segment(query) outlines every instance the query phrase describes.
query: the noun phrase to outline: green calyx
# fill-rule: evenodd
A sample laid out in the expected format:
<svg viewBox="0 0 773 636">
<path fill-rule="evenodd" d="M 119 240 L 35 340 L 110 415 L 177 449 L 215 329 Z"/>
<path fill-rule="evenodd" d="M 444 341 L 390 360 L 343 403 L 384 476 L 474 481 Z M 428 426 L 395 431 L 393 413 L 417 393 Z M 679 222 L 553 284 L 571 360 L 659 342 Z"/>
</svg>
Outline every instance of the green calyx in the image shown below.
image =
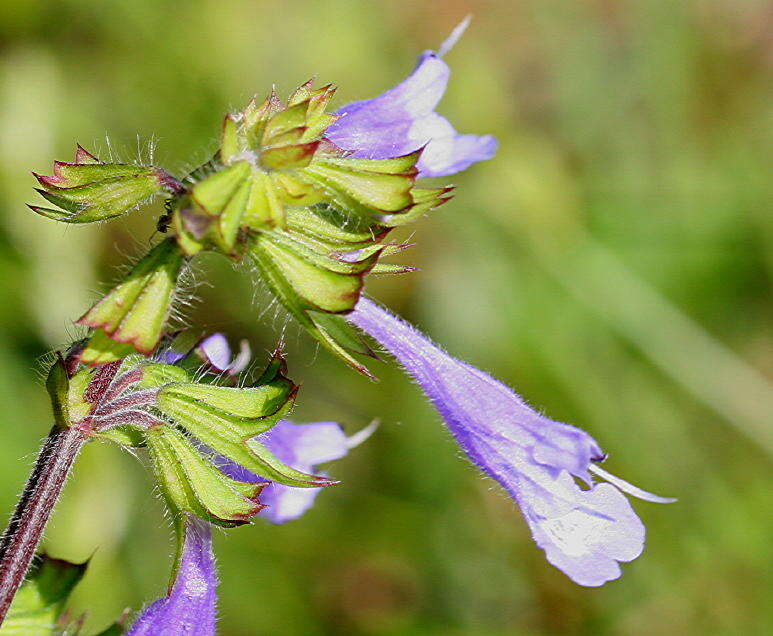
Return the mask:
<svg viewBox="0 0 773 636">
<path fill-rule="evenodd" d="M 157 481 L 168 506 L 175 514 L 190 513 L 222 527 L 231 527 L 248 523 L 250 518 L 263 508 L 257 499 L 266 483 L 250 483 L 234 480 L 222 473 L 193 446 L 190 439 L 181 431 L 172 427 L 163 426 L 146 431 L 145 438 Z"/>
<path fill-rule="evenodd" d="M 104 163 L 78 145 L 74 162 L 54 162 L 52 176 L 46 176 L 33 173 L 42 187 L 36 191 L 57 208 L 28 205 L 37 213 L 52 219 L 69 223 L 89 223 L 106 220 L 122 215 L 159 194 L 175 192 L 179 186 L 173 178 L 156 167 L 130 164 Z"/>
<path fill-rule="evenodd" d="M 348 153 L 325 138 L 324 133 L 338 116 L 324 112 L 336 89 L 329 86 L 314 90 L 310 80 L 294 92 L 284 106 L 274 92 L 260 104 L 254 98 L 243 111 L 225 116 L 220 149 L 213 161 L 192 174 L 194 185 L 175 202 L 172 223 L 182 248 L 192 254 L 206 247 L 217 249 L 237 259 L 248 249 L 252 232 L 269 229 L 286 230 L 291 211 L 321 204 L 336 207 L 345 218 L 338 226 L 344 229 L 357 218 L 370 228 L 369 243 L 377 243 L 376 235 L 383 237 L 388 229 L 413 219 L 448 200 L 449 188 L 423 189 L 415 187 L 421 150 L 399 157 L 375 160 L 351 158 Z"/>
<path fill-rule="evenodd" d="M 179 276 L 186 259 L 174 240 L 166 239 L 153 248 L 136 264 L 127 277 L 86 312 L 77 322 L 94 330 L 88 343 L 80 355 L 80 360 L 87 364 L 100 364 L 118 360 L 135 351 L 148 355 L 156 348 L 164 332 L 170 314 Z"/>
<path fill-rule="evenodd" d="M 292 410 L 297 388 L 286 376 L 282 358 L 276 353 L 263 375 L 255 386 L 238 388 L 188 382 L 173 382 L 162 387 L 157 398 L 157 409 L 180 428 L 216 453 L 269 480 L 297 487 L 317 487 L 333 483 L 328 479 L 306 474 L 291 468 L 279 460 L 260 443 L 257 436 L 269 430 Z"/>
<path fill-rule="evenodd" d="M 50 395 L 57 425 L 61 427 L 76 427 L 91 438 L 111 441 L 127 447 L 147 449 L 160 491 L 174 515 L 194 514 L 212 523 L 226 527 L 245 524 L 264 507 L 259 502 L 260 493 L 268 480 L 297 487 L 323 487 L 337 482 L 298 471 L 277 458 L 261 441 L 260 435 L 268 431 L 292 411 L 298 387 L 286 377 L 286 366 L 279 351 L 272 356 L 265 371 L 254 385 L 243 387 L 220 386 L 205 374 L 200 381 L 183 366 L 154 361 L 139 354 L 128 355 L 122 360 L 95 366 L 79 364 L 76 346 L 65 361 L 60 355 L 50 369 L 46 384 Z M 250 481 L 236 480 L 217 467 L 220 461 L 230 461 L 254 474 L 256 478 Z"/>
<path fill-rule="evenodd" d="M 297 388 L 285 375 L 285 365 L 280 355 L 275 353 L 264 373 L 254 386 L 238 388 L 198 382 L 183 367 L 148 361 L 140 356 L 128 356 L 117 373 L 134 373 L 138 375 L 132 391 L 158 390 L 151 405 L 146 407 L 147 417 L 133 421 L 130 416 L 125 417 L 125 423 L 105 431 L 96 430 L 93 436 L 133 447 L 145 447 L 149 454 L 157 482 L 168 506 L 176 514 L 194 514 L 217 525 L 228 527 L 244 524 L 260 510 L 259 495 L 266 481 L 244 482 L 228 476 L 213 463 L 211 454 L 227 459 L 264 479 L 298 487 L 318 487 L 333 484 L 331 480 L 298 471 L 280 461 L 260 442 L 259 435 L 269 430 L 292 410 Z M 87 373 L 95 373 L 94 369 L 86 368 Z"/>
</svg>

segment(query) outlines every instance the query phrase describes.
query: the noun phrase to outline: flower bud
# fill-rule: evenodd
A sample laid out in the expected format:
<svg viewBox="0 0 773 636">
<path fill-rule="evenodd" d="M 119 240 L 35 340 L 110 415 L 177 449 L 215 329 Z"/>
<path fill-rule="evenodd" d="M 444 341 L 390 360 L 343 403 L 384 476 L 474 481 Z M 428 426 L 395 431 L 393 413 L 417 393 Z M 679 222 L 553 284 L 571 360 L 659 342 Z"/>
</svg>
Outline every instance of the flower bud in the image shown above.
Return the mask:
<svg viewBox="0 0 773 636">
<path fill-rule="evenodd" d="M 28 205 L 36 213 L 56 220 L 71 223 L 89 223 L 106 220 L 122 215 L 158 194 L 178 191 L 180 186 L 172 177 L 157 167 L 128 164 L 104 163 L 78 145 L 73 163 L 54 161 L 52 177 L 33 173 L 42 187 L 36 191 L 59 209 Z"/>
</svg>

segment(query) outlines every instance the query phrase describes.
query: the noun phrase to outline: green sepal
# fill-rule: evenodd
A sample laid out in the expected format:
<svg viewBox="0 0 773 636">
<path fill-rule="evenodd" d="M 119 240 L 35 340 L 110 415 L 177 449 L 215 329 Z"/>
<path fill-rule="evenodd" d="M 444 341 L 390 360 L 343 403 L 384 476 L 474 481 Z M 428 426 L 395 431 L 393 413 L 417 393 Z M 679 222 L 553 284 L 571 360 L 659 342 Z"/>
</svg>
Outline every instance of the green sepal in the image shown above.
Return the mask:
<svg viewBox="0 0 773 636">
<path fill-rule="evenodd" d="M 266 425 L 266 418 L 278 412 L 289 398 L 294 388 L 290 380 L 282 379 L 260 386 L 240 388 L 196 383 L 172 383 L 162 387 L 158 397 L 158 407 L 179 422 L 185 424 L 185 406 L 198 407 L 211 414 L 213 418 L 220 418 L 235 431 L 239 431 L 244 438 L 254 436 L 270 428 L 271 424 Z"/>
<path fill-rule="evenodd" d="M 67 402 L 67 415 L 71 422 L 78 422 L 82 420 L 92 412 L 94 405 L 85 399 L 85 395 L 92 380 L 94 378 L 93 369 L 81 369 L 69 380 L 69 384 Z"/>
<path fill-rule="evenodd" d="M 220 215 L 231 198 L 249 175 L 251 171 L 250 164 L 244 160 L 217 171 L 197 183 L 193 188 L 191 194 L 194 201 L 201 207 L 204 212 L 213 217 Z"/>
<path fill-rule="evenodd" d="M 49 370 L 46 380 L 46 388 L 49 394 L 55 421 L 57 427 L 62 428 L 67 428 L 70 424 L 70 420 L 68 407 L 69 399 L 69 380 L 64 362 L 60 354 L 57 358 Z"/>
<path fill-rule="evenodd" d="M 228 165 L 232 157 L 236 156 L 244 149 L 241 145 L 238 133 L 238 129 L 239 125 L 236 119 L 229 114 L 224 119 L 223 128 L 221 137 L 220 160 L 224 165 Z"/>
<path fill-rule="evenodd" d="M 292 239 L 288 233 L 264 232 L 256 237 L 251 254 L 266 284 L 282 304 L 313 337 L 355 369 L 368 376 L 372 377 L 365 367 L 350 354 L 369 352 L 354 331 L 343 319 L 337 320 L 331 316 L 351 311 L 359 298 L 363 285 L 363 278 L 376 263 L 380 255 L 380 247 L 360 260 L 349 262 L 323 254 L 313 249 L 306 243 Z"/>
<path fill-rule="evenodd" d="M 295 316 L 307 310 L 316 310 L 337 313 L 350 311 L 355 305 L 363 286 L 363 276 L 368 268 L 356 273 L 346 273 L 338 271 L 340 263 L 331 259 L 318 258 L 300 242 L 284 237 L 279 241 L 275 235 L 260 233 L 252 246 L 252 255 L 265 281 L 283 305 Z"/>
<path fill-rule="evenodd" d="M 392 174 L 350 169 L 324 160 L 319 160 L 304 169 L 303 175 L 310 175 L 325 187 L 340 193 L 375 212 L 398 212 L 412 205 L 411 191 L 416 179 L 415 174 Z"/>
<path fill-rule="evenodd" d="M 181 250 L 188 256 L 193 256 L 203 250 L 205 246 L 203 236 L 196 236 L 191 229 L 191 225 L 189 221 L 193 219 L 201 219 L 201 216 L 188 209 L 178 209 L 173 213 L 171 226 L 172 226 L 176 240 Z M 212 222 L 207 219 L 208 225 Z"/>
<path fill-rule="evenodd" d="M 38 555 L 33 562 L 25 580 L 16 595 L 0 630 L 0 635 L 39 636 L 61 634 L 74 632 L 62 630 L 61 625 L 65 605 L 74 588 L 85 574 L 88 562 L 77 564 L 53 558 L 46 555 Z"/>
<path fill-rule="evenodd" d="M 179 366 L 161 363 L 149 363 L 142 366 L 142 378 L 136 386 L 140 389 L 147 389 L 160 387 L 172 383 L 181 383 L 193 381 L 191 375 L 187 370 Z"/>
<path fill-rule="evenodd" d="M 85 364 L 94 365 L 99 365 L 120 360 L 131 354 L 136 353 L 135 348 L 130 344 L 114 341 L 100 329 L 94 331 L 79 356 L 80 360 Z"/>
<path fill-rule="evenodd" d="M 121 425 L 94 434 L 95 438 L 103 438 L 128 448 L 138 448 L 145 447 L 147 444 L 144 432 L 134 426 L 128 425 Z"/>
<path fill-rule="evenodd" d="M 231 527 L 245 524 L 264 507 L 257 500 L 265 484 L 241 482 L 230 478 L 218 469 L 193 446 L 191 440 L 180 431 L 170 426 L 160 426 L 148 430 L 145 436 L 154 471 L 162 493 L 171 509 L 177 513 L 192 513 L 214 524 L 225 527 Z"/>
<path fill-rule="evenodd" d="M 448 202 L 452 197 L 451 193 L 455 187 L 451 186 L 447 187 L 432 189 L 414 189 L 412 195 L 414 198 L 414 204 L 410 207 L 398 214 L 382 215 L 379 219 L 384 226 L 392 227 L 396 227 L 412 223 L 428 212 Z"/>
<path fill-rule="evenodd" d="M 406 266 L 397 264 L 381 263 L 377 263 L 370 271 L 370 275 L 397 275 L 409 273 L 416 271 L 418 268 L 410 266 Z"/>
<path fill-rule="evenodd" d="M 156 406 L 166 416 L 210 448 L 247 469 L 270 480 L 295 486 L 322 486 L 331 483 L 328 479 L 306 474 L 287 466 L 267 450 L 254 438 L 272 427 L 292 410 L 297 389 L 283 374 L 281 359 L 275 357 L 255 387 L 237 388 L 191 383 L 173 383 L 162 388 L 158 395 Z"/>
<path fill-rule="evenodd" d="M 361 216 L 349 214 L 338 208 L 328 204 L 319 204 L 312 207 L 296 208 L 288 213 L 287 226 L 289 230 L 325 244 L 330 250 L 349 251 L 372 245 L 383 239 L 390 229 L 373 224 L 372 218 L 365 218 Z"/>
<path fill-rule="evenodd" d="M 317 329 L 338 346 L 348 353 L 352 353 L 373 358 L 378 358 L 362 336 L 360 331 L 353 326 L 341 315 L 318 312 L 307 313 Z"/>
<path fill-rule="evenodd" d="M 270 170 L 285 170 L 297 168 L 304 168 L 310 164 L 319 145 L 319 141 L 302 144 L 284 145 L 265 149 L 261 152 L 260 159 L 261 164 L 266 168 Z"/>
<path fill-rule="evenodd" d="M 280 227 L 284 225 L 285 212 L 283 204 L 272 179 L 268 174 L 258 169 L 253 169 L 251 180 L 251 188 L 243 218 L 243 223 L 245 227 L 258 229 L 270 225 Z"/>
<path fill-rule="evenodd" d="M 98 330 L 92 340 L 81 355 L 81 361 L 88 364 L 106 362 L 105 358 L 115 354 L 116 348 L 109 349 L 105 356 L 104 335 L 118 343 L 130 345 L 139 352 L 148 355 L 155 349 L 161 338 L 169 315 L 178 277 L 183 265 L 184 257 L 172 238 L 161 242 L 136 264 L 126 279 L 112 290 L 79 319 L 77 323 Z"/>
<path fill-rule="evenodd" d="M 179 186 L 173 178 L 156 167 L 127 164 L 104 163 L 78 146 L 74 162 L 54 162 L 53 176 L 46 176 L 33 173 L 43 188 L 36 190 L 58 209 L 29 205 L 32 210 L 44 216 L 60 221 L 72 223 L 89 223 L 110 219 L 123 214 L 156 195 L 175 191 Z"/>
</svg>

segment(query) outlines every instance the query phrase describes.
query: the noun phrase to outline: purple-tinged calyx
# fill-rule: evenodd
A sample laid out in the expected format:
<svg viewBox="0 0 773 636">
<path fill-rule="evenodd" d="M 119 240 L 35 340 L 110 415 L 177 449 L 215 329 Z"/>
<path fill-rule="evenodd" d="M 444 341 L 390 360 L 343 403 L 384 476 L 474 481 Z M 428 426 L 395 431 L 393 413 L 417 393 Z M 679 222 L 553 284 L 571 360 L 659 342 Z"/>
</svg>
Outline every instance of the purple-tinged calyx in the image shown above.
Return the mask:
<svg viewBox="0 0 773 636">
<path fill-rule="evenodd" d="M 155 601 L 142 611 L 127 632 L 127 636 L 173 636 L 179 634 L 190 636 L 211 636 L 215 634 L 216 611 L 218 581 L 212 545 L 211 528 L 207 523 L 193 516 L 187 516 L 179 522 L 185 527 L 182 531 L 182 546 L 179 552 L 174 578 L 166 596 Z"/>
<path fill-rule="evenodd" d="M 423 149 L 417 165 L 419 177 L 434 177 L 451 175 L 462 171 L 474 163 L 491 158 L 495 154 L 498 145 L 496 139 L 490 135 L 459 135 L 449 121 L 434 111 L 445 91 L 450 75 L 450 69 L 442 58 L 453 46 L 462 34 L 470 21 L 467 17 L 454 30 L 437 52 L 425 51 L 420 57 L 416 68 L 404 81 L 376 98 L 353 103 L 336 112 L 340 117 L 327 128 L 326 136 L 339 146 L 351 152 L 352 158 L 381 159 L 403 155 Z"/>
<path fill-rule="evenodd" d="M 415 378 L 443 418 L 450 431 L 472 462 L 502 485 L 520 507 L 538 545 L 545 551 L 548 561 L 580 585 L 599 586 L 622 575 L 618 562 L 631 561 L 639 556 L 644 546 L 645 528 L 620 490 L 648 501 L 666 503 L 675 501 L 648 493 L 604 471 L 596 463 L 605 460 L 605 455 L 593 438 L 578 428 L 548 419 L 532 409 L 508 387 L 479 370 L 448 355 L 417 330 L 364 297 L 347 319 L 375 339 L 398 360 L 408 373 Z M 605 479 L 607 483 L 594 483 L 591 474 Z M 576 481 L 585 482 L 582 489 Z"/>
</svg>

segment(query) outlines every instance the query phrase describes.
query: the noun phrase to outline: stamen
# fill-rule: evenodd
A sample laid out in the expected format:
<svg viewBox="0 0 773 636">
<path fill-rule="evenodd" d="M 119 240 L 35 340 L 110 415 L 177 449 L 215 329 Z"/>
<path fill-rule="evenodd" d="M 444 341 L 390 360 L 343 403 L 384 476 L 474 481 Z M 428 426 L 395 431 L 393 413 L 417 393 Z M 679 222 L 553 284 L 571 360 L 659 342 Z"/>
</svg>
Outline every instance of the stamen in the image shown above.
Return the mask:
<svg viewBox="0 0 773 636">
<path fill-rule="evenodd" d="M 443 41 L 436 54 L 438 58 L 442 58 L 446 54 L 452 49 L 464 33 L 470 23 L 472 18 L 472 14 L 468 14 L 452 31 L 448 37 Z"/>
<path fill-rule="evenodd" d="M 348 449 L 352 449 L 358 446 L 367 440 L 375 431 L 380 426 L 380 419 L 375 419 L 368 425 L 353 435 L 347 438 L 346 444 Z"/>
<path fill-rule="evenodd" d="M 589 464 L 588 470 L 615 486 L 622 491 L 640 499 L 656 503 L 672 503 L 677 501 L 677 498 L 662 497 L 648 492 L 635 486 L 624 480 L 611 474 L 598 466 L 594 464 Z"/>
</svg>

